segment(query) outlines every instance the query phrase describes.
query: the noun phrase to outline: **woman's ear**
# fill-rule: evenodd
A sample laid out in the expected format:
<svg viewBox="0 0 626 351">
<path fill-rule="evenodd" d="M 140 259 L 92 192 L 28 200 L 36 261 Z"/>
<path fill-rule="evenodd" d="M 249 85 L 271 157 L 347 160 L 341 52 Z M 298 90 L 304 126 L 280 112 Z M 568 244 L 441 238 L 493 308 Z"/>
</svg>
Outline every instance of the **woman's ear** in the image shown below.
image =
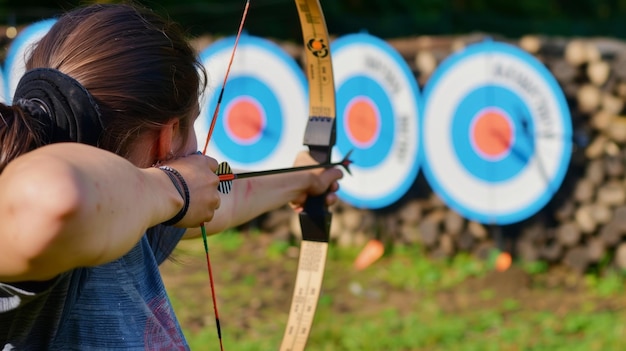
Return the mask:
<svg viewBox="0 0 626 351">
<path fill-rule="evenodd" d="M 178 131 L 179 125 L 179 121 L 176 117 L 165 124 L 161 126 L 158 132 L 158 138 L 156 142 L 157 160 L 166 160 L 170 159 L 173 155 L 173 151 L 175 147 L 175 143 L 174 138 Z"/>
</svg>

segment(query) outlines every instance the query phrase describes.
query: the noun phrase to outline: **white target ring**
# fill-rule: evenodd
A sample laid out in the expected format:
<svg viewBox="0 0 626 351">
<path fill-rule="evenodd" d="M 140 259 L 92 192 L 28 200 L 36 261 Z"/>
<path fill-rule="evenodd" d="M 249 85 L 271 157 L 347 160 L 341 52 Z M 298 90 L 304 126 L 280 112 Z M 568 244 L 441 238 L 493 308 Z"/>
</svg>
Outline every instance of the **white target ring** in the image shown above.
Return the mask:
<svg viewBox="0 0 626 351">
<path fill-rule="evenodd" d="M 422 125 L 425 175 L 435 192 L 439 194 L 449 206 L 468 218 L 485 223 L 510 224 L 527 218 L 545 206 L 560 186 L 568 167 L 571 156 L 572 125 L 568 107 L 562 91 L 553 76 L 538 60 L 520 49 L 507 44 L 486 42 L 473 45 L 447 59 L 438 68 L 425 87 L 425 104 Z"/>
<path fill-rule="evenodd" d="M 293 58 L 289 56 L 278 46 L 268 40 L 243 34 L 240 39 L 226 87 L 215 128 L 206 153 L 221 161 L 226 161 L 235 169 L 261 170 L 286 167 L 292 164 L 298 152 L 304 149 L 302 143 L 308 112 L 308 89 L 305 76 Z M 195 125 L 199 146 L 204 145 L 223 80 L 233 48 L 235 37 L 229 37 L 216 42 L 201 52 L 200 59 L 207 71 L 209 79 L 206 95 L 201 104 L 201 113 Z"/>
</svg>

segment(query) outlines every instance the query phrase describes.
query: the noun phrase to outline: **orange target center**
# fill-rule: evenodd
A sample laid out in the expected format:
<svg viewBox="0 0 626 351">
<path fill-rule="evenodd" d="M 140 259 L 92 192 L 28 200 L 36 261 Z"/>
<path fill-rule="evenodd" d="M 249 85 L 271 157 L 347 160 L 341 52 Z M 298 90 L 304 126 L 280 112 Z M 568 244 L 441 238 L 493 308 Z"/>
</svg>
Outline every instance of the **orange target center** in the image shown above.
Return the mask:
<svg viewBox="0 0 626 351">
<path fill-rule="evenodd" d="M 241 99 L 230 106 L 226 119 L 227 127 L 233 136 L 243 140 L 249 140 L 257 138 L 261 134 L 263 127 L 263 119 L 262 114 L 257 105 L 250 101 Z"/>
<path fill-rule="evenodd" d="M 509 151 L 513 141 L 513 129 L 507 118 L 498 111 L 489 110 L 477 117 L 472 131 L 472 135 L 475 145 L 481 153 L 489 157 L 496 157 L 501 156 Z"/>
<path fill-rule="evenodd" d="M 373 142 L 379 129 L 379 121 L 377 117 L 377 112 L 370 102 L 363 100 L 358 100 L 350 105 L 347 115 L 347 121 L 346 125 L 351 137 L 356 143 L 363 144 L 369 144 Z"/>
</svg>

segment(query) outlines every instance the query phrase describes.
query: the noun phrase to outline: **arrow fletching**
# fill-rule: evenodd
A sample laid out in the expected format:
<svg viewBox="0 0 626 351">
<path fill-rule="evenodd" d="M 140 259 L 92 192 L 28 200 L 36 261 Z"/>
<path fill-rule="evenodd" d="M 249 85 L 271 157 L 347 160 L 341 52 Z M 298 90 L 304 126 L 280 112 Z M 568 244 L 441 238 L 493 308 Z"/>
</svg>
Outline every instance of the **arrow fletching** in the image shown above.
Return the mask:
<svg viewBox="0 0 626 351">
<path fill-rule="evenodd" d="M 218 191 L 224 194 L 229 194 L 232 188 L 232 180 L 234 177 L 233 178 L 226 180 L 220 180 L 220 182 L 218 186 Z M 229 175 L 234 176 L 231 168 L 227 162 L 223 162 L 218 165 L 218 168 L 216 174 L 219 176 L 225 175 Z"/>
<path fill-rule="evenodd" d="M 351 160 L 350 159 L 351 153 L 352 155 L 353 150 L 350 150 L 345 156 L 339 163 L 338 165 L 342 166 L 345 169 L 348 174 L 352 175 L 350 170 L 348 166 L 354 162 Z"/>
</svg>

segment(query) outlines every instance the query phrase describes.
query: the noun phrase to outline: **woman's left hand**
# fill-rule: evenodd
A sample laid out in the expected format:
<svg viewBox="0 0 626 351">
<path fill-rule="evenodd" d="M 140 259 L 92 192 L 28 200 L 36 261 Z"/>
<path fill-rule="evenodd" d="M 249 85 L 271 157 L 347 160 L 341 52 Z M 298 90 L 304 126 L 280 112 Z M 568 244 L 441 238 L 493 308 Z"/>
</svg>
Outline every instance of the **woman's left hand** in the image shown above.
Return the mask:
<svg viewBox="0 0 626 351">
<path fill-rule="evenodd" d="M 325 194 L 326 198 L 325 201 L 327 206 L 331 206 L 337 202 L 338 198 L 336 194 L 339 188 L 338 180 L 343 178 L 343 171 L 338 168 L 335 167 L 327 169 L 321 168 L 307 171 L 310 175 L 309 185 L 305 192 L 301 193 L 296 199 L 290 202 L 291 207 L 298 212 L 301 211 L 304 204 L 308 196 L 315 196 Z M 317 162 L 312 158 L 308 152 L 303 151 L 298 154 L 294 163 L 294 166 L 303 166 L 317 164 Z"/>
</svg>

